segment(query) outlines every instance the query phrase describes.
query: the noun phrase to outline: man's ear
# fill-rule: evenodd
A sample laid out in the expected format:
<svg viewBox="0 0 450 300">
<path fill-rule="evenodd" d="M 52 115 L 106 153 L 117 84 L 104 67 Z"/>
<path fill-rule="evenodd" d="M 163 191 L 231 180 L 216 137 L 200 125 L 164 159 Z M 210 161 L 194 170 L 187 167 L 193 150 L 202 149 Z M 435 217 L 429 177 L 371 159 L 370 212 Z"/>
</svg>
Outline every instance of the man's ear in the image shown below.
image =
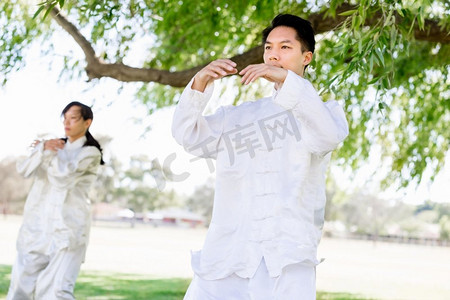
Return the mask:
<svg viewBox="0 0 450 300">
<path fill-rule="evenodd" d="M 311 51 L 307 51 L 307 52 L 304 57 L 303 65 L 306 66 L 310 64 L 312 60 L 313 56 L 313 53 Z"/>
</svg>

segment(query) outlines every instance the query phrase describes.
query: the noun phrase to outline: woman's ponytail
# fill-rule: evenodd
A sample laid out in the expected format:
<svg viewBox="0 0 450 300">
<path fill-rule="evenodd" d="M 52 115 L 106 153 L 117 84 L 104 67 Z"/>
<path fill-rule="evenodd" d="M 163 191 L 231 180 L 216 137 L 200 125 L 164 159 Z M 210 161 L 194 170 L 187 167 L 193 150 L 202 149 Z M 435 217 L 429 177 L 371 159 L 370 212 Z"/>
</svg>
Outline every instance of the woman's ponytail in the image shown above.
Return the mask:
<svg viewBox="0 0 450 300">
<path fill-rule="evenodd" d="M 102 149 L 100 145 L 97 140 L 93 137 L 89 131 L 90 130 L 87 130 L 85 135 L 87 140 L 86 141 L 83 146 L 93 146 L 97 148 L 100 151 L 101 155 L 101 159 L 100 164 L 103 165 L 104 165 L 103 156 Z"/>
</svg>

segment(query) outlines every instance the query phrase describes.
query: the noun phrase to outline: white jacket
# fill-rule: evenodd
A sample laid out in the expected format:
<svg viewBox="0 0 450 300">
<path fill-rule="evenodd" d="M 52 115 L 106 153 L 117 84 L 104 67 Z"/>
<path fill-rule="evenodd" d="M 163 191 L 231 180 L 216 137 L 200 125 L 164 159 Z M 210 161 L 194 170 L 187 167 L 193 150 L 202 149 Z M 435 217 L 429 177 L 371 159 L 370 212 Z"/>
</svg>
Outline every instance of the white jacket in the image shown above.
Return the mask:
<svg viewBox="0 0 450 300">
<path fill-rule="evenodd" d="M 193 253 L 192 264 L 194 272 L 204 279 L 212 280 L 226 277 L 234 273 L 243 278 L 252 278 L 263 256 L 271 277 L 279 276 L 284 266 L 300 262 L 313 265 L 318 263 L 316 253 L 324 220 L 325 196 L 325 173 L 331 152 L 348 134 L 348 125 L 343 111 L 336 101 L 323 102 L 309 81 L 289 71 L 283 85 L 273 96 L 235 106 L 220 107 L 215 114 L 204 117 L 202 113 L 213 91 L 213 85 L 209 85 L 203 93 L 191 89 L 192 80 L 184 91 L 174 114 L 172 131 L 175 138 L 189 152 L 202 157 L 216 159 L 217 172 L 213 216 L 202 251 Z"/>
<path fill-rule="evenodd" d="M 26 177 L 34 176 L 34 182 L 27 198 L 24 210 L 23 221 L 17 242 L 17 250 L 23 253 L 36 252 L 44 254 L 50 254 L 64 248 L 74 249 L 80 246 L 87 246 L 90 224 L 90 202 L 88 198 L 88 192 L 97 175 L 101 155 L 98 149 L 92 146 L 82 147 L 87 138 L 83 137 L 71 143 L 68 140 L 63 149 L 55 152 L 43 149 L 44 143 L 38 144 L 28 158 L 16 165 L 19 173 Z"/>
</svg>

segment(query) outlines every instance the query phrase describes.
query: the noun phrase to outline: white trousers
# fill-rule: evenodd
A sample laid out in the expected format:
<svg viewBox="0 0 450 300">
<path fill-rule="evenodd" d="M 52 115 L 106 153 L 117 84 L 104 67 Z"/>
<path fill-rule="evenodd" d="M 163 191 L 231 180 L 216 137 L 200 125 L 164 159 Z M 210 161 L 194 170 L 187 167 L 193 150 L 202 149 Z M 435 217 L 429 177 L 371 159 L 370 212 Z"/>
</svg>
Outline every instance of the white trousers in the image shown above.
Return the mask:
<svg viewBox="0 0 450 300">
<path fill-rule="evenodd" d="M 75 299 L 73 293 L 74 288 L 81 264 L 84 258 L 86 246 L 74 250 L 62 249 L 50 256 L 39 253 L 18 253 L 15 264 L 12 269 L 11 280 L 6 300 L 67 300 L 71 300 Z"/>
<path fill-rule="evenodd" d="M 234 274 L 222 279 L 214 280 L 204 280 L 195 274 L 183 300 L 316 300 L 316 282 L 315 267 L 301 264 L 295 264 L 286 266 L 282 271 L 281 275 L 274 278 L 269 276 L 266 265 L 263 258 L 253 278 L 242 278 Z"/>
</svg>

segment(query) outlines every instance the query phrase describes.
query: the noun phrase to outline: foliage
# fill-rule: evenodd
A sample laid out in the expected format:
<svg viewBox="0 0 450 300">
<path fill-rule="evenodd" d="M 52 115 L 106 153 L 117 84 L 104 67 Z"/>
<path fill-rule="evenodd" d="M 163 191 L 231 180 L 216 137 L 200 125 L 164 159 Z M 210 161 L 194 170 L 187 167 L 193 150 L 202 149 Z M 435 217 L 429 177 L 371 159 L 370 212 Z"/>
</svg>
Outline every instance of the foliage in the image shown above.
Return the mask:
<svg viewBox="0 0 450 300">
<path fill-rule="evenodd" d="M 214 199 L 214 183 L 212 179 L 209 179 L 206 183 L 201 186 L 197 187 L 194 192 L 187 201 L 186 206 L 192 211 L 201 214 L 205 219 L 205 223 L 208 224 L 210 223 L 212 216 L 213 207 Z"/>
<path fill-rule="evenodd" d="M 96 180 L 88 196 L 92 202 L 102 202 L 118 204 L 122 207 L 130 208 L 137 212 L 144 212 L 179 205 L 177 195 L 171 190 L 162 190 L 158 187 L 165 187 L 159 182 L 163 176 L 167 181 L 171 174 L 169 170 L 163 170 L 156 160 L 151 160 L 145 155 L 139 155 L 131 158 L 129 166 L 126 167 L 113 156 L 107 159 L 107 163 L 99 168 Z M 0 213 L 7 214 L 18 214 L 22 213 L 25 201 L 33 180 L 32 178 L 25 179 L 16 172 L 16 162 L 22 158 L 11 157 L 0 161 Z M 104 149 L 108 149 L 108 142 L 112 139 L 109 137 L 102 136 L 98 138 Z"/>
<path fill-rule="evenodd" d="M 429 223 L 434 223 L 439 225 L 440 238 L 443 240 L 450 240 L 450 205 L 446 204 L 436 203 L 428 201 L 417 207 L 415 211 L 415 215 L 422 219 L 427 218 L 429 219 Z"/>
<path fill-rule="evenodd" d="M 391 205 L 386 201 L 360 191 L 351 195 L 349 201 L 343 203 L 340 211 L 341 215 L 350 232 L 353 232 L 361 234 L 371 234 L 375 236 L 382 234 L 387 234 L 390 225 L 398 222 L 411 215 L 411 212 L 401 203 L 395 203 Z"/>
<path fill-rule="evenodd" d="M 439 222 L 440 228 L 440 237 L 442 240 L 446 240 L 449 241 L 450 239 L 450 217 L 447 215 L 446 215 L 442 217 Z"/>
<path fill-rule="evenodd" d="M 173 191 L 163 191 L 158 188 L 158 184 L 159 178 L 166 176 L 170 176 L 170 171 L 166 170 L 162 170 L 160 164 L 155 160 L 151 160 L 145 155 L 136 155 L 131 157 L 129 166 L 125 168 L 119 163 L 116 158 L 111 158 L 110 171 L 111 177 L 106 181 L 110 181 L 114 184 L 108 188 L 108 198 L 100 199 L 100 201 L 119 204 L 120 206 L 129 208 L 137 212 L 144 212 L 178 205 L 178 199 Z M 102 182 L 101 177 L 98 184 L 105 186 L 104 181 Z"/>
<path fill-rule="evenodd" d="M 23 178 L 16 170 L 16 163 L 18 160 L 18 158 L 6 158 L 0 162 L 0 213 L 6 214 L 15 213 L 21 213 L 23 209 L 23 204 L 26 198 L 28 190 L 33 180 Z"/>
<path fill-rule="evenodd" d="M 334 181 L 327 186 L 327 203 L 325 219 L 330 222 L 339 221 L 346 227 L 347 232 L 362 234 L 368 234 L 373 236 L 390 234 L 414 237 L 423 237 L 424 231 L 431 225 L 435 227 L 442 240 L 448 239 L 450 232 L 450 204 L 428 202 L 415 206 L 406 204 L 399 201 L 387 201 L 379 198 L 362 190 L 352 192 L 340 190 Z M 169 207 L 184 206 L 190 210 L 204 216 L 208 224 L 211 217 L 213 207 L 214 187 L 213 180 L 209 180 L 203 185 L 198 187 L 185 203 L 180 200 L 181 196 L 176 194 L 173 190 L 159 190 L 157 182 L 159 177 L 170 177 L 169 171 L 162 171 L 158 163 L 145 155 L 133 156 L 129 164 L 125 166 L 113 157 L 107 158 L 107 164 L 99 170 L 99 175 L 89 199 L 95 202 L 105 202 L 132 209 L 138 213 L 161 209 Z M 9 208 L 3 213 L 21 213 L 32 179 L 23 179 L 15 170 L 16 158 L 9 158 L 0 162 L 0 207 Z M 99 140 L 106 139 L 102 136 Z"/>
<path fill-rule="evenodd" d="M 379 235 L 418 238 L 436 238 L 440 237 L 442 241 L 447 240 L 450 233 L 450 217 L 450 205 L 446 203 L 439 203 L 427 201 L 419 205 L 406 204 L 398 200 L 385 200 L 368 193 L 364 190 L 357 189 L 352 192 L 340 190 L 333 182 L 328 184 L 327 191 L 326 221 L 333 223 L 337 221 L 344 225 L 346 233 L 372 236 L 376 239 Z"/>
<path fill-rule="evenodd" d="M 162 279 L 157 279 L 142 275 L 121 274 L 117 274 L 94 272 L 81 272 L 75 287 L 75 295 L 76 299 L 126 299 L 145 300 L 149 299 L 156 300 L 182 300 L 191 279 L 178 278 Z M 323 292 L 318 291 L 317 296 L 317 300 L 361 300 L 368 299 L 359 296 L 341 292 L 337 293 Z M 8 266 L 0 265 L 0 297 L 6 296 L 7 289 L 9 285 L 9 275 L 12 269 Z"/>
<path fill-rule="evenodd" d="M 2 71 L 0 75 L 0 83 L 5 84 L 7 80 L 7 74 L 20 69 L 25 65 L 24 56 L 24 50 L 33 42 L 37 40 L 44 40 L 50 37 L 52 31 L 48 31 L 50 20 L 39 20 L 33 18 L 33 13 L 37 8 L 31 7 L 28 1 L 18 0 L 12 0 L 10 1 L 0 1 L 0 62 Z"/>
<path fill-rule="evenodd" d="M 324 99 L 336 98 L 344 100 L 350 126 L 351 134 L 337 153 L 339 163 L 357 169 L 366 162 L 374 144 L 379 145 L 381 150 L 380 164 L 390 167 L 384 183 L 399 187 L 420 182 L 425 170 L 429 167 L 435 175 L 441 168 L 450 142 L 450 132 L 447 127 L 450 121 L 450 88 L 449 70 L 450 44 L 429 36 L 435 33 L 431 26 L 437 22 L 440 32 L 450 32 L 450 6 L 447 0 L 421 1 L 380 0 L 346 1 L 341 0 L 323 1 L 262 0 L 240 1 L 219 0 L 213 1 L 147 1 L 93 0 L 63 1 L 47 0 L 41 5 L 59 5 L 67 16 L 87 38 L 99 57 L 108 62 L 130 63 L 137 66 L 176 71 L 205 64 L 218 57 L 229 57 L 240 54 L 260 44 L 260 32 L 278 12 L 287 12 L 306 17 L 320 14 L 323 18 L 314 25 L 319 26 L 328 17 L 345 17 L 344 21 L 317 36 L 318 44 L 314 62 L 307 75 L 321 92 Z M 50 6 L 45 6 L 35 20 L 31 17 L 39 10 L 25 1 L 3 1 L 0 5 L 0 29 L 3 34 L 0 40 L 1 61 L 5 76 L 23 65 L 23 50 L 35 40 L 48 40 L 56 26 L 51 25 L 50 16 L 44 17 Z M 173 104 L 181 90 L 152 83 L 142 85 L 136 95 L 153 110 Z M 66 71 L 76 74 L 82 67 L 78 58 L 69 55 L 64 60 Z M 249 100 L 255 92 L 237 84 L 240 95 Z M 344 4 L 350 7 L 347 11 L 339 11 Z M 43 44 L 45 50 L 51 50 L 51 46 Z"/>
</svg>

